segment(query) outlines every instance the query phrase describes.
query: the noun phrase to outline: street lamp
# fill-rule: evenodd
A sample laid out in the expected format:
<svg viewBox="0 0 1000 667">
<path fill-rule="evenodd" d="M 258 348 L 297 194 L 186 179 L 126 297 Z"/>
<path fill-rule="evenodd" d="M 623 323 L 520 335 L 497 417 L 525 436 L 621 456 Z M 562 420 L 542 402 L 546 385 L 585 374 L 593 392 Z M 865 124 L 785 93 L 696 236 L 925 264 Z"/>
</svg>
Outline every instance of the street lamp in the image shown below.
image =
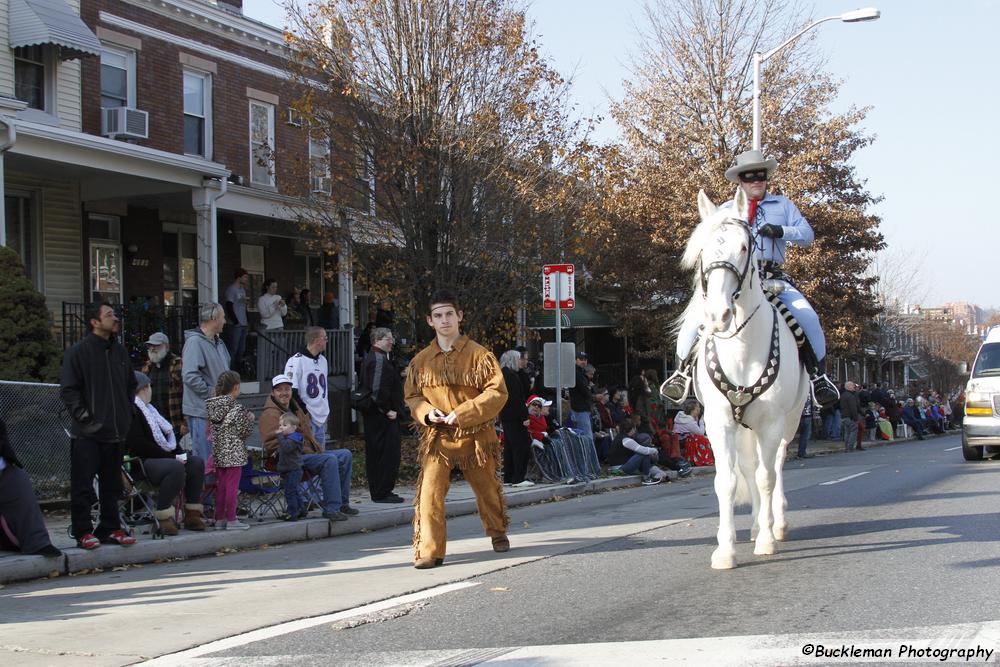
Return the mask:
<svg viewBox="0 0 1000 667">
<path fill-rule="evenodd" d="M 842 14 L 820 19 L 807 26 L 778 46 L 762 55 L 758 50 L 754 54 L 753 89 L 753 150 L 761 150 L 760 131 L 760 79 L 762 63 L 786 47 L 802 35 L 824 22 L 835 20 L 840 20 L 846 23 L 853 23 L 877 20 L 881 14 L 879 9 L 871 7 L 849 11 Z"/>
</svg>

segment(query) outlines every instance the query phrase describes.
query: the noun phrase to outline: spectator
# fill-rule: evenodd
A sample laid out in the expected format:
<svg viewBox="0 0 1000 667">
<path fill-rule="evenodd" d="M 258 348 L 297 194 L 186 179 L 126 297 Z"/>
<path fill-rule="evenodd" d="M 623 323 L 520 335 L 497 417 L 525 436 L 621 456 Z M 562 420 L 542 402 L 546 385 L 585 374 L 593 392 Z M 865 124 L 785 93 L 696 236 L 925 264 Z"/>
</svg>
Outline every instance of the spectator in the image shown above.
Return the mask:
<svg viewBox="0 0 1000 667">
<path fill-rule="evenodd" d="M 311 291 L 307 288 L 303 288 L 299 293 L 296 308 L 304 327 L 316 326 L 317 322 L 310 303 L 311 297 Z"/>
<path fill-rule="evenodd" d="M 235 271 L 234 280 L 226 289 L 224 297 L 224 307 L 226 315 L 227 330 L 226 343 L 230 357 L 232 370 L 240 371 L 245 353 L 248 323 L 247 314 L 247 298 L 246 289 L 249 283 L 249 274 L 245 269 L 240 268 Z"/>
<path fill-rule="evenodd" d="M 162 416 L 151 402 L 153 392 L 149 377 L 140 372 L 135 372 L 137 387 L 134 401 L 132 420 L 126 443 L 128 453 L 140 459 L 146 480 L 157 489 L 156 507 L 155 512 L 163 535 L 178 535 L 179 529 L 175 521 L 174 500 L 183 489 L 185 513 L 184 527 L 193 531 L 205 531 L 201 499 L 204 483 L 204 461 L 195 455 L 189 455 L 180 447 L 172 424 Z"/>
<path fill-rule="evenodd" d="M 534 382 L 534 367 L 529 361 L 527 350 L 524 346 L 517 346 L 515 349 L 520 356 L 517 373 L 522 383 L 523 396 L 531 395 Z"/>
<path fill-rule="evenodd" d="M 312 326 L 306 329 L 304 336 L 304 346 L 287 361 L 284 368 L 284 375 L 291 380 L 296 402 L 303 406 L 310 418 L 313 436 L 325 451 L 327 423 L 330 413 L 330 406 L 328 394 L 329 365 L 324 353 L 328 342 L 326 330 L 320 327 Z"/>
<path fill-rule="evenodd" d="M 652 434 L 651 420 L 652 410 L 651 399 L 652 391 L 643 374 L 638 374 L 632 378 L 628 390 L 630 401 L 633 407 L 633 417 L 636 418 L 637 428 L 639 433 Z"/>
<path fill-rule="evenodd" d="M 306 515 L 305 507 L 301 500 L 300 487 L 303 478 L 302 459 L 304 438 L 297 430 L 301 420 L 293 413 L 287 412 L 280 416 L 275 434 L 278 457 L 276 471 L 281 475 L 286 501 L 286 513 L 282 518 L 287 521 L 295 521 Z"/>
<path fill-rule="evenodd" d="M 528 427 L 529 434 L 532 439 L 532 446 L 543 449 L 552 442 L 547 438 L 550 431 L 550 427 L 546 418 L 548 409 L 552 404 L 552 402 L 536 395 L 530 395 L 526 402 L 526 407 L 529 415 L 528 422 Z"/>
<path fill-rule="evenodd" d="M 374 321 L 375 328 L 381 328 L 392 329 L 394 325 L 394 312 L 389 301 L 383 300 L 376 311 Z"/>
<path fill-rule="evenodd" d="M 234 371 L 224 371 L 217 379 L 214 396 L 206 401 L 206 410 L 213 429 L 213 453 L 216 479 L 215 530 L 246 530 L 250 526 L 236 518 L 237 499 L 242 468 L 247 463 L 249 454 L 245 443 L 252 433 L 255 418 L 251 412 L 237 402 L 240 392 L 241 377 Z"/>
<path fill-rule="evenodd" d="M 585 371 L 587 364 L 587 353 L 579 350 L 576 354 L 576 375 L 575 386 L 569 390 L 570 404 L 570 417 L 573 427 L 583 435 L 593 438 L 591 419 L 591 413 L 593 406 L 593 397 L 591 392 L 590 383 Z"/>
<path fill-rule="evenodd" d="M 714 458 L 712 454 L 711 445 L 707 437 L 702 412 L 702 405 L 695 399 L 687 399 L 674 418 L 673 429 L 674 433 L 683 438 L 686 459 L 680 459 L 680 468 L 673 468 L 678 470 L 680 477 L 685 477 L 692 473 L 692 460 L 694 465 L 705 466 L 714 465 Z M 668 463 L 668 467 L 673 467 Z"/>
<path fill-rule="evenodd" d="M 401 420 L 406 416 L 407 410 L 403 400 L 403 375 L 389 355 L 395 342 L 392 332 L 386 328 L 375 328 L 372 334 L 372 350 L 364 364 L 361 385 L 371 392 L 372 408 L 363 412 L 366 460 L 366 471 L 371 499 L 377 503 L 401 503 L 405 499 L 394 493 L 401 460 Z"/>
<path fill-rule="evenodd" d="M 507 392 L 507 400 L 499 415 L 505 439 L 503 447 L 503 480 L 505 484 L 518 487 L 534 486 L 532 481 L 525 479 L 531 455 L 531 438 L 528 431 L 529 417 L 523 385 L 519 372 L 521 365 L 521 354 L 515 350 L 508 350 L 501 356 L 499 361 Z"/>
<path fill-rule="evenodd" d="M 840 400 L 840 405 L 842 416 L 842 429 L 846 450 L 850 451 L 855 448 L 859 434 L 858 428 L 863 418 L 861 412 L 857 393 L 857 385 L 850 381 L 846 381 Z M 861 446 L 857 444 L 857 448 L 863 450 Z"/>
<path fill-rule="evenodd" d="M 300 403 L 293 397 L 292 380 L 280 374 L 272 379 L 272 390 L 260 415 L 259 425 L 261 440 L 267 456 L 274 456 L 277 452 L 278 441 L 276 435 L 279 419 L 285 412 L 291 412 L 299 418 L 300 423 L 296 430 L 303 436 L 302 468 L 319 477 L 322 490 L 323 516 L 332 521 L 345 521 L 349 516 L 358 515 L 358 510 L 350 506 L 350 485 L 352 465 L 352 453 L 346 449 L 325 450 L 316 440 L 311 429 L 311 421 Z"/>
<path fill-rule="evenodd" d="M 262 329 L 273 332 L 282 331 L 284 327 L 283 317 L 288 314 L 288 307 L 285 301 L 278 293 L 278 282 L 273 279 L 267 279 L 263 286 L 263 291 L 257 302 L 258 310 L 260 317 L 260 325 Z"/>
<path fill-rule="evenodd" d="M 610 400 L 610 395 L 607 389 L 603 387 L 599 387 L 594 391 L 595 407 L 600 424 L 599 428 L 595 435 L 595 446 L 600 462 L 606 462 L 608 453 L 613 442 L 612 431 L 617 425 L 612 416 L 609 408 Z"/>
<path fill-rule="evenodd" d="M 333 292 L 325 292 L 323 305 L 319 309 L 317 325 L 329 330 L 335 330 L 340 328 L 340 320 L 339 305 Z"/>
<path fill-rule="evenodd" d="M 821 409 L 821 416 L 823 420 L 823 438 L 837 441 L 841 440 L 841 427 L 842 417 L 839 402 L 826 406 Z M 838 390 L 843 391 L 842 385 Z"/>
<path fill-rule="evenodd" d="M 110 303 L 100 302 L 89 306 L 84 314 L 91 333 L 65 353 L 62 366 L 60 396 L 71 419 L 71 531 L 79 547 L 90 551 L 103 543 L 114 543 L 124 546 L 132 545 L 137 541 L 121 529 L 119 510 L 121 491 L 122 446 L 131 427 L 132 407 L 136 384 L 128 353 L 116 337 L 120 327 L 119 320 Z M 100 521 L 95 530 L 91 516 L 93 478 L 96 473 L 99 483 Z"/>
<path fill-rule="evenodd" d="M 924 423 L 917 410 L 914 399 L 911 398 L 906 401 L 906 406 L 902 409 L 902 419 L 904 423 L 912 428 L 917 435 L 918 440 L 923 440 L 925 429 Z"/>
<path fill-rule="evenodd" d="M 628 403 L 627 395 L 624 389 L 619 388 L 614 391 L 609 408 L 612 418 L 618 426 L 631 414 L 631 409 Z"/>
<path fill-rule="evenodd" d="M 894 391 L 890 389 L 886 393 L 885 417 L 889 420 L 894 434 L 901 422 L 902 410 L 899 401 L 896 399 Z"/>
<path fill-rule="evenodd" d="M 171 424 L 177 437 L 181 437 L 188 431 L 183 412 L 183 359 L 170 350 L 169 339 L 165 333 L 156 332 L 145 342 L 148 360 L 142 367 L 142 372 L 149 378 L 152 393 L 151 404 L 159 414 L 165 417 Z"/>
<path fill-rule="evenodd" d="M 185 332 L 185 341 L 182 353 L 182 372 L 184 387 L 182 400 L 183 412 L 187 420 L 194 455 L 206 462 L 212 451 L 208 439 L 205 401 L 209 399 L 220 375 L 231 367 L 228 350 L 220 339 L 225 323 L 224 309 L 218 304 L 210 303 L 199 307 L 199 327 Z"/>
<path fill-rule="evenodd" d="M 628 420 L 621 425 L 621 432 L 615 439 L 609 455 L 609 463 L 613 472 L 620 474 L 628 475 L 642 472 L 642 485 L 653 485 L 660 482 L 661 478 L 650 474 L 653 464 L 658 461 L 658 454 L 655 448 L 641 445 L 635 440 L 636 430 L 636 423 L 632 420 Z"/>
<path fill-rule="evenodd" d="M 52 544 L 37 500 L 29 477 L 14 452 L 10 442 L 4 420 L 0 416 L 0 549 L 20 551 L 25 554 L 39 555 L 51 558 L 61 556 L 62 552 Z"/>
<path fill-rule="evenodd" d="M 674 425 L 673 432 L 679 435 L 694 435 L 705 436 L 706 434 L 704 421 L 702 415 L 702 408 L 699 402 L 693 399 L 688 399 L 682 406 L 681 410 L 674 416 Z"/>
</svg>

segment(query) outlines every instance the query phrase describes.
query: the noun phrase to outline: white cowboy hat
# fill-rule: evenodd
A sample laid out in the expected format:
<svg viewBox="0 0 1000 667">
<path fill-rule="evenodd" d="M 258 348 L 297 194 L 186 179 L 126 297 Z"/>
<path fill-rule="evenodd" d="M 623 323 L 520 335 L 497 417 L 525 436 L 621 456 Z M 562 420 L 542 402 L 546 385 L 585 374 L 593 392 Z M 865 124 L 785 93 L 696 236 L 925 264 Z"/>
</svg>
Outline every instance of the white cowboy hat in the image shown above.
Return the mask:
<svg viewBox="0 0 1000 667">
<path fill-rule="evenodd" d="M 740 154 L 736 158 L 736 164 L 725 171 L 725 176 L 728 181 L 735 183 L 739 183 L 739 174 L 748 171 L 752 171 L 760 169 L 766 169 L 768 180 L 778 165 L 777 161 L 773 158 L 764 158 L 762 151 L 758 150 L 751 150 Z"/>
</svg>

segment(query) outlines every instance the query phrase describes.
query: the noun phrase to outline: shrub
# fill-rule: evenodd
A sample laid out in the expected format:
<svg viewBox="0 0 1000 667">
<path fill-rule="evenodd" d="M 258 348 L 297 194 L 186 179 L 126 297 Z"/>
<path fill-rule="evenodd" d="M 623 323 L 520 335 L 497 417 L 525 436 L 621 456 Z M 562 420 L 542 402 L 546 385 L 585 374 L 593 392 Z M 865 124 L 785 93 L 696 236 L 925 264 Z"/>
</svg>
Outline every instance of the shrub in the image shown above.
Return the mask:
<svg viewBox="0 0 1000 667">
<path fill-rule="evenodd" d="M 53 336 L 50 314 L 45 304 L 45 297 L 36 290 L 25 274 L 21 260 L 17 253 L 6 247 L 0 247 L 0 342 L 0 380 L 55 382 L 58 380 L 61 356 L 61 352 Z"/>
</svg>

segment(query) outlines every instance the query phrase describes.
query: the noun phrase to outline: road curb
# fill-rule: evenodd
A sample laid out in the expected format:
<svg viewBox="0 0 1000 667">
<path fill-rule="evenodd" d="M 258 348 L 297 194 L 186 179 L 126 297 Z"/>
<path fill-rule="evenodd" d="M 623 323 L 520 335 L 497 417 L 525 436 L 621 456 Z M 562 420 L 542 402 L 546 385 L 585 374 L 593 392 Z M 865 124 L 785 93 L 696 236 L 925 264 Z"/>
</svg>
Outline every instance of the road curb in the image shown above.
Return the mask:
<svg viewBox="0 0 1000 667">
<path fill-rule="evenodd" d="M 0 558 L 0 583 L 12 583 L 42 578 L 52 578 L 95 569 L 105 570 L 131 565 L 210 555 L 233 549 L 258 548 L 262 546 L 322 539 L 383 529 L 412 523 L 414 511 L 412 505 L 365 512 L 346 521 L 334 522 L 319 518 L 290 522 L 275 522 L 255 524 L 247 531 L 208 531 L 201 533 L 184 531 L 179 535 L 161 539 L 143 539 L 129 548 L 106 544 L 92 551 L 75 548 L 64 549 L 64 555 L 57 558 L 16 554 Z M 638 486 L 641 480 L 640 476 L 620 476 L 573 484 L 541 484 L 531 488 L 505 491 L 508 507 L 518 507 L 555 499 L 564 499 L 588 493 Z M 465 498 L 446 502 L 446 514 L 451 517 L 470 515 L 477 511 L 475 499 Z"/>
</svg>

